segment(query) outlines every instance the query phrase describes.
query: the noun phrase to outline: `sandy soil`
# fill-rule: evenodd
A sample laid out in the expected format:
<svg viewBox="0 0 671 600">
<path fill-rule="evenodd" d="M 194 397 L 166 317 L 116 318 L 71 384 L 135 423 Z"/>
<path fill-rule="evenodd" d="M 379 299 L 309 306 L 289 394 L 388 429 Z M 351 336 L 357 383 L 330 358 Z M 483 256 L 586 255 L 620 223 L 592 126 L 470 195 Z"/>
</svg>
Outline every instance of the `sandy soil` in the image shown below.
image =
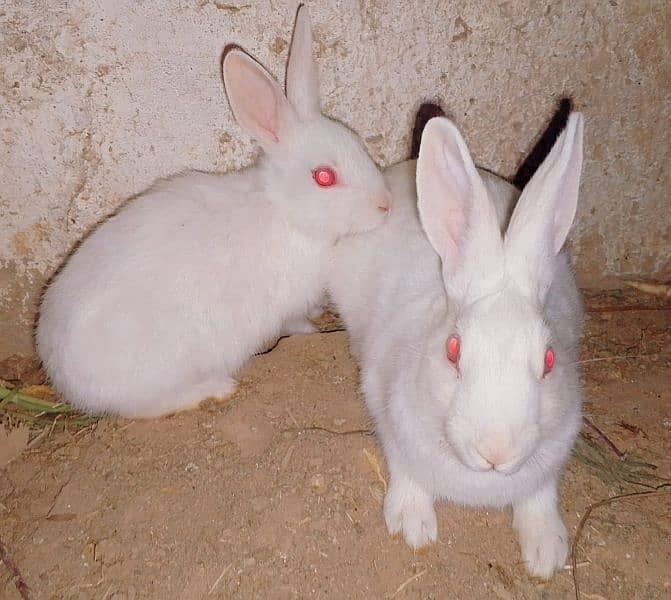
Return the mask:
<svg viewBox="0 0 671 600">
<path fill-rule="evenodd" d="M 255 358 L 242 375 L 240 390 L 225 403 L 208 402 L 200 410 L 150 422 L 105 419 L 84 430 L 49 434 L 0 471 L 0 535 L 35 598 L 157 599 L 240 598 L 355 598 L 546 599 L 574 597 L 572 571 L 567 568 L 548 583 L 532 579 L 525 572 L 507 512 L 475 510 L 442 504 L 439 509 L 440 542 L 416 554 L 386 531 L 381 513 L 386 471 L 374 436 L 357 431 L 370 426 L 357 389 L 357 370 L 348 353 L 345 332 L 333 332 L 283 339 L 271 353 Z M 642 303 L 659 309 L 659 303 L 629 293 L 592 297 L 583 359 L 638 355 L 645 357 L 585 362 L 586 413 L 629 458 L 623 463 L 591 432 L 593 442 L 569 463 L 562 487 L 564 512 L 573 534 L 588 505 L 618 493 L 647 489 L 624 480 L 648 475 L 648 486 L 661 483 L 653 477 L 671 477 L 671 310 L 627 310 Z M 632 498 L 596 509 L 585 527 L 576 552 L 583 599 L 671 598 L 671 494 Z M 6 567 L 0 566 L 0 598 L 20 598 Z M 658 466 L 635 473 L 633 458 Z"/>
</svg>

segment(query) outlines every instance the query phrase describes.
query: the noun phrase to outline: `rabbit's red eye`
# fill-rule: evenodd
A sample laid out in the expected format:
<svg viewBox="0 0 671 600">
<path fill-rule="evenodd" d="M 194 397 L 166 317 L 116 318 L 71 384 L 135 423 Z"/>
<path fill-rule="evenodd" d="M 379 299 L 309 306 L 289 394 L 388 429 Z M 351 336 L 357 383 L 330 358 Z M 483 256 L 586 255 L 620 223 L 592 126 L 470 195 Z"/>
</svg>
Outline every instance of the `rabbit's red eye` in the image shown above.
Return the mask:
<svg viewBox="0 0 671 600">
<path fill-rule="evenodd" d="M 544 371 L 543 376 L 547 375 L 552 369 L 554 365 L 555 361 L 555 357 L 554 350 L 550 347 L 545 351 L 544 364 Z"/>
<path fill-rule="evenodd" d="M 460 354 L 460 341 L 459 337 L 455 333 L 448 338 L 446 345 L 446 352 L 448 360 L 456 366 L 458 366 Z"/>
<path fill-rule="evenodd" d="M 330 187 L 336 183 L 336 174 L 334 170 L 330 167 L 326 166 L 321 166 L 314 169 L 312 173 L 314 181 L 321 187 Z"/>
</svg>

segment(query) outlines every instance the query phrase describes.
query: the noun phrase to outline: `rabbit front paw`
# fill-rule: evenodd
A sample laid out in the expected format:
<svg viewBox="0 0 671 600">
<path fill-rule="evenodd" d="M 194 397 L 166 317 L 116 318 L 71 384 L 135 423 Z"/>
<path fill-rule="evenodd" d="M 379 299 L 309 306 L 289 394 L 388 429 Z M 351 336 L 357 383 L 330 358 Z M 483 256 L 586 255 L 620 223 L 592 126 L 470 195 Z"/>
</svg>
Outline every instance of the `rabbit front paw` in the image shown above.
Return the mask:
<svg viewBox="0 0 671 600">
<path fill-rule="evenodd" d="M 569 544 L 569 534 L 559 512 L 558 505 L 557 481 L 550 481 L 542 488 L 532 495 L 513 506 L 513 525 L 518 534 L 522 556 L 528 570 L 532 575 L 545 579 L 551 578 L 553 574 L 564 566 L 567 557 Z"/>
<path fill-rule="evenodd" d="M 556 517 L 543 522 L 527 523 L 519 529 L 519 538 L 522 557 L 528 570 L 533 575 L 545 579 L 551 578 L 556 571 L 562 568 L 565 564 L 568 553 L 568 532 L 560 517 Z"/>
<path fill-rule="evenodd" d="M 392 535 L 401 532 L 407 544 L 416 549 L 436 541 L 437 537 L 437 520 L 432 498 L 420 488 L 410 478 L 403 478 L 399 481 L 392 481 L 390 488 L 385 497 L 384 506 L 384 515 L 388 530 Z"/>
</svg>

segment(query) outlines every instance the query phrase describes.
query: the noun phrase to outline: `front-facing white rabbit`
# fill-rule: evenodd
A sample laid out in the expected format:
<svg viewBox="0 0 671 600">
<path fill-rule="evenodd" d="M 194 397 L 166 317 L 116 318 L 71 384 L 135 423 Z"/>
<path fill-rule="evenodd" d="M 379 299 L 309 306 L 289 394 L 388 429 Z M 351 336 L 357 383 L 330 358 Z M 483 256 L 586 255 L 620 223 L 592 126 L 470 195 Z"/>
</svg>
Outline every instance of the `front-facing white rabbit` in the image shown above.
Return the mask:
<svg viewBox="0 0 671 600">
<path fill-rule="evenodd" d="M 580 425 L 581 400 L 575 363 L 582 322 L 581 302 L 566 256 L 561 250 L 575 214 L 582 158 L 582 116 L 574 112 L 552 150 L 525 189 L 510 217 L 516 192 L 512 186 L 474 166 L 463 139 L 449 119 L 431 119 L 424 132 L 417 167 L 418 219 L 412 186 L 413 164 L 404 162 L 386 174 L 396 203 L 388 224 L 341 248 L 334 262 L 331 293 L 349 331 L 353 349 L 361 365 L 363 391 L 384 449 L 391 478 L 383 512 L 390 532 L 401 532 L 410 545 L 416 548 L 437 539 L 437 525 L 434 502 L 441 498 L 468 505 L 501 507 L 512 505 L 524 561 L 532 574 L 548 578 L 565 563 L 569 538 L 558 509 L 558 480 Z"/>
<path fill-rule="evenodd" d="M 226 396 L 234 390 L 234 374 L 250 356 L 282 333 L 312 331 L 306 316 L 322 301 L 325 263 L 337 239 L 375 228 L 384 221 L 391 201 L 382 176 L 353 132 L 321 115 L 316 64 L 313 60 L 311 26 L 306 8 L 299 8 L 287 71 L 287 96 L 261 66 L 238 48 L 226 53 L 223 63 L 223 76 L 230 104 L 238 123 L 257 140 L 266 152 L 257 165 L 244 171 L 225 175 L 193 173 L 160 183 L 97 228 L 75 252 L 45 292 L 36 334 L 37 350 L 52 383 L 66 399 L 82 410 L 148 418 L 192 407 L 208 396 Z"/>
</svg>

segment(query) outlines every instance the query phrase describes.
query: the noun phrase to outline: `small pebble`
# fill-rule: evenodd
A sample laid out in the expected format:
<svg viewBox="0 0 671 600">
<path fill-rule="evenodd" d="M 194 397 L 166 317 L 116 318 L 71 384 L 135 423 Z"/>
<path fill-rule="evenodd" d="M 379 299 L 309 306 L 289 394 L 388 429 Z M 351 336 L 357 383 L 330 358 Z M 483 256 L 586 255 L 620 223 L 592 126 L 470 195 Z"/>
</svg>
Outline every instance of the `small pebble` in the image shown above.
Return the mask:
<svg viewBox="0 0 671 600">
<path fill-rule="evenodd" d="M 310 482 L 311 487 L 318 491 L 322 491 L 326 488 L 326 484 L 324 475 L 317 473 L 311 477 Z"/>
</svg>

